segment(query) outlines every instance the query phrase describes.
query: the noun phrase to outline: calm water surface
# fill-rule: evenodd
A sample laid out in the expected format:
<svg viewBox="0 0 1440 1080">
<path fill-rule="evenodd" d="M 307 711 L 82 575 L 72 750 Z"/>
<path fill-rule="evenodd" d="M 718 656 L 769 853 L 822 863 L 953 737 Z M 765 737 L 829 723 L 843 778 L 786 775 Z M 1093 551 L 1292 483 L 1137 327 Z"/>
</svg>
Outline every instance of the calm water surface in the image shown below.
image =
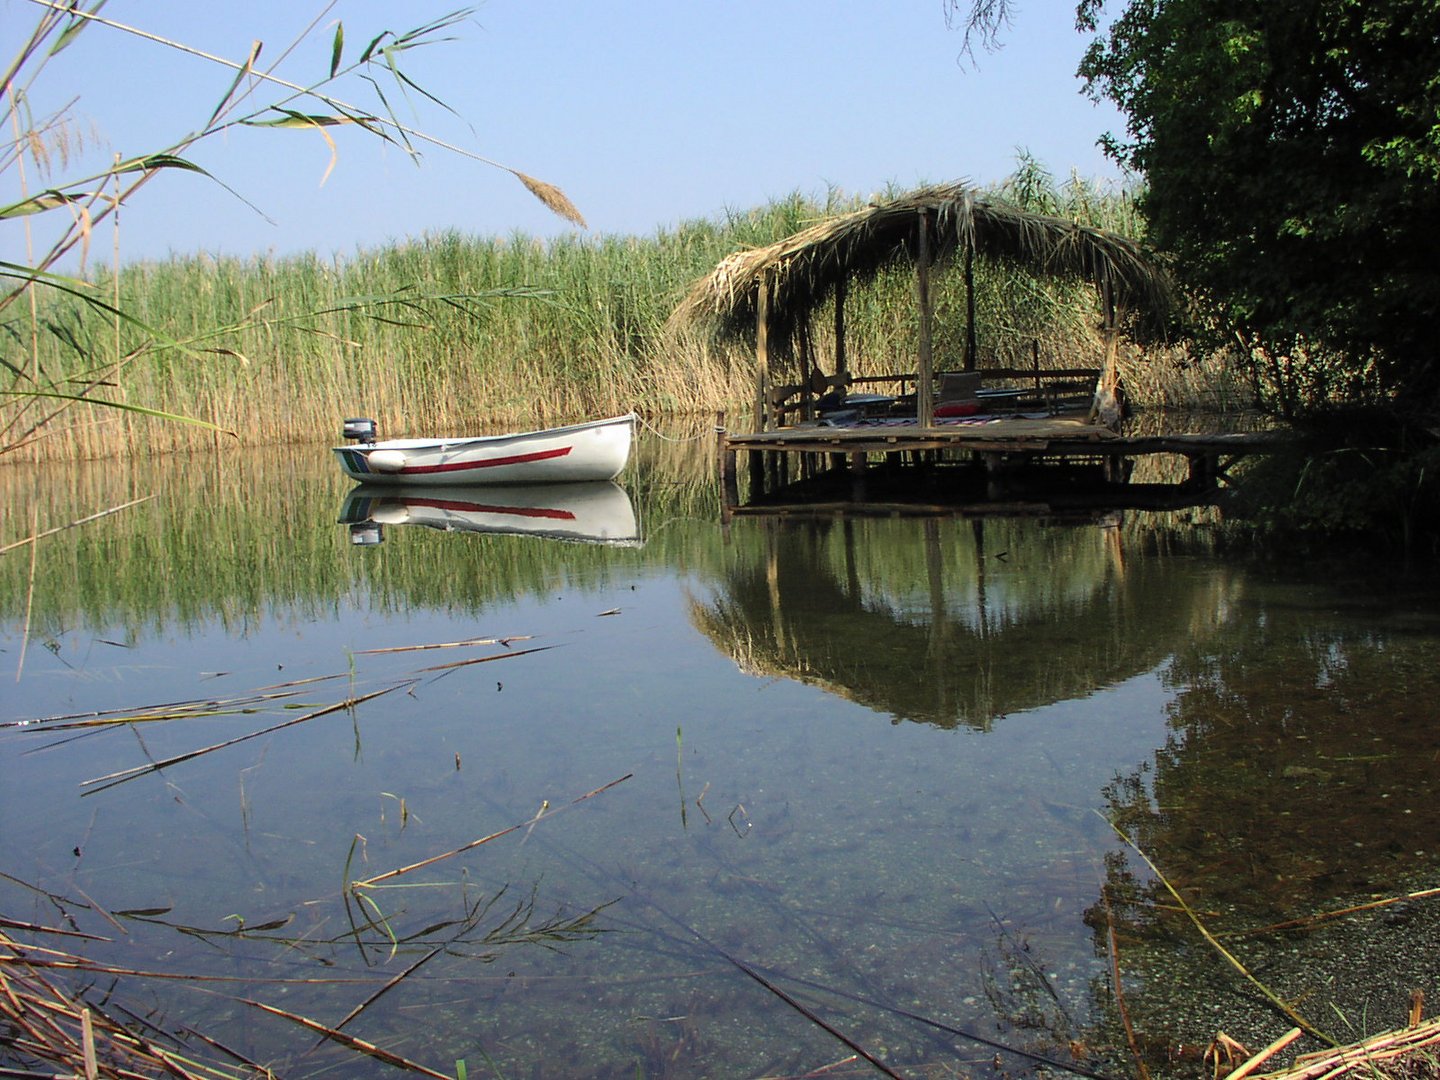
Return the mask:
<svg viewBox="0 0 1440 1080">
<path fill-rule="evenodd" d="M 504 507 L 388 507 L 378 545 L 352 544 L 343 481 L 320 447 L 226 461 L 196 457 L 129 467 L 0 471 L 4 542 L 148 494 L 150 502 L 0 557 L 0 917 L 99 935 L 95 942 L 12 929 L 9 934 L 136 974 L 91 976 L 93 991 L 171 1031 L 190 1024 L 286 1077 L 394 1073 L 246 1000 L 332 1026 L 438 1071 L 483 1076 L 753 1076 L 874 1074 L 841 1035 L 904 1076 L 1018 1075 L 1045 1059 L 1107 1075 L 1190 1070 L 1217 1029 L 1258 1046 L 1293 1024 L 1207 944 L 1140 855 L 1142 851 L 1252 973 L 1326 1034 L 1344 1040 L 1399 1023 L 1412 986 L 1440 1000 L 1428 898 L 1267 934 L 1256 929 L 1436 885 L 1440 611 L 1433 580 L 1335 567 L 1247 565 L 1212 553 L 1208 515 L 1121 515 L 1102 525 L 995 519 L 722 520 L 703 444 L 649 443 L 603 513 L 634 513 L 641 544 L 593 544 L 463 530 Z M 450 532 L 404 522 L 429 514 Z"/>
</svg>

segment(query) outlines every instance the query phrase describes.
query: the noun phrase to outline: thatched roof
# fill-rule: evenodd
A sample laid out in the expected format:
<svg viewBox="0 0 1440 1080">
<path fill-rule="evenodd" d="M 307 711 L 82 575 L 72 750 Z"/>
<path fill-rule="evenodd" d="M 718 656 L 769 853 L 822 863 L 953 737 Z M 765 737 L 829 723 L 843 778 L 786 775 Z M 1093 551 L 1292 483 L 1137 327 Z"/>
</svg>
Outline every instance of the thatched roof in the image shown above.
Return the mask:
<svg viewBox="0 0 1440 1080">
<path fill-rule="evenodd" d="M 1086 281 L 1110 290 L 1115 303 L 1127 309 L 1159 313 L 1172 306 L 1173 291 L 1169 277 L 1130 238 L 1060 217 L 1028 212 L 996 200 L 962 183 L 925 187 L 888 202 L 878 203 L 819 223 L 767 247 L 738 252 L 727 257 L 708 275 L 694 284 L 672 316 L 672 326 L 711 321 L 724 333 L 743 337 L 754 333 L 758 295 L 763 282 L 769 290 L 772 333 L 783 340 L 833 296 L 839 281 L 867 281 L 889 264 L 915 259 L 919 215 L 925 211 L 931 224 L 929 246 L 936 263 L 971 250 L 978 256 L 1020 264 L 1043 276 Z"/>
</svg>

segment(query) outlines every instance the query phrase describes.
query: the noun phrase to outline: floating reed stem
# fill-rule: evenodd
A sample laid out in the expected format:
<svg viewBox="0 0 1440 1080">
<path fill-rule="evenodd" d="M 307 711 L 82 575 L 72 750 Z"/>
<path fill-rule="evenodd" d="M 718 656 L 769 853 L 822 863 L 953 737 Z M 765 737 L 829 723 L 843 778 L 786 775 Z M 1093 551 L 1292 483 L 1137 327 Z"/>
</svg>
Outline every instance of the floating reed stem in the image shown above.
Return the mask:
<svg viewBox="0 0 1440 1080">
<path fill-rule="evenodd" d="M 242 1002 L 267 1013 L 287 1019 L 342 1045 L 390 1065 L 439 1080 L 453 1080 L 448 1075 L 428 1068 L 367 1041 L 323 1025 L 313 1020 L 258 1001 L 242 998 Z"/>
<path fill-rule="evenodd" d="M 450 662 L 419 669 L 423 672 L 448 671 L 460 668 L 493 661 L 516 658 L 554 648 L 556 646 L 541 646 L 528 649 Z"/>
<path fill-rule="evenodd" d="M 510 642 L 532 640 L 530 635 L 497 638 L 480 638 L 449 642 L 388 647 L 362 650 L 356 650 L 354 655 L 373 655 L 452 648 L 485 646 L 498 644 L 508 648 Z"/>
<path fill-rule="evenodd" d="M 86 795 L 102 791 L 133 779 L 257 737 L 297 725 L 304 722 L 350 708 L 406 686 L 413 685 L 413 679 L 337 703 L 318 710 L 245 735 L 154 762 L 83 781 L 80 786 L 93 788 Z"/>
<path fill-rule="evenodd" d="M 612 788 L 632 777 L 632 772 L 574 799 L 568 804 L 548 810 L 544 808 L 534 817 L 492 833 L 454 849 L 362 881 L 351 882 L 350 890 L 374 887 L 380 883 L 432 865 L 495 840 L 529 826 L 533 828 L 535 823 L 571 808 Z"/>
</svg>

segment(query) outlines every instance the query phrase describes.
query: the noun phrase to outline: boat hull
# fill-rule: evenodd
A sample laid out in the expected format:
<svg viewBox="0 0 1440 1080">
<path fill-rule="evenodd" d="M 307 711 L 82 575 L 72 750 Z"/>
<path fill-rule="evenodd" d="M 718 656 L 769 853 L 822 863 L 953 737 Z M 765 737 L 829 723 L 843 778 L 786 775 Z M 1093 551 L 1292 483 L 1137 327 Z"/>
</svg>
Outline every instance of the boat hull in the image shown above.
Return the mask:
<svg viewBox="0 0 1440 1080">
<path fill-rule="evenodd" d="M 628 415 L 551 429 L 515 434 L 444 439 L 400 439 L 333 448 L 342 471 L 349 477 L 364 484 L 446 486 L 558 484 L 613 480 L 628 462 L 636 416 Z"/>
</svg>

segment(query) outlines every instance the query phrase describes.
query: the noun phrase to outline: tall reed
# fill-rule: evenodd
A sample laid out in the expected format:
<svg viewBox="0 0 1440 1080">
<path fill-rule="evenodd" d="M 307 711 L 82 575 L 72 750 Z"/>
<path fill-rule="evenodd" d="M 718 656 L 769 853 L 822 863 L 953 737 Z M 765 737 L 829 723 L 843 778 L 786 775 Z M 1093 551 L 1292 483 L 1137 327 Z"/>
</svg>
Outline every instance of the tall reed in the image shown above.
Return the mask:
<svg viewBox="0 0 1440 1080">
<path fill-rule="evenodd" d="M 57 383 L 80 379 L 104 358 L 130 357 L 107 392 L 115 400 L 206 420 L 234 432 L 242 445 L 268 444 L 333 438 L 344 415 L 374 415 L 386 435 L 421 434 L 446 429 L 476 433 L 637 408 L 647 414 L 693 414 L 750 400 L 754 360 L 742 349 L 676 342 L 663 334 L 664 323 L 688 285 L 736 248 L 770 242 L 857 204 L 832 191 L 822 200 L 793 195 L 752 211 L 687 222 L 651 236 L 477 237 L 450 230 L 332 259 L 313 254 L 242 259 L 200 253 L 121 267 L 118 283 L 102 273 L 94 283 L 146 326 L 190 347 L 191 355 L 146 339 L 133 323 L 119 326 L 63 296 L 47 296 L 38 315 L 40 365 Z M 1079 286 L 1038 282 L 1005 267 L 977 267 L 977 310 L 982 366 L 1096 366 L 1100 352 L 1094 296 Z M 164 452 L 232 442 L 212 432 L 133 413 L 79 406 L 44 438 L 6 452 L 0 439 L 0 462 Z M 847 346 L 857 375 L 914 370 L 917 334 L 913 274 L 896 271 L 847 299 Z M 1128 196 L 1073 179 L 1063 186 L 1023 168 L 999 193 L 1043 209 L 1134 232 L 1138 225 Z M 966 303 L 960 274 L 936 279 L 936 355 L 942 367 L 963 356 Z M 817 320 L 816 344 L 822 357 L 832 348 L 824 315 Z M 14 308 L 3 331 L 30 336 Z"/>
</svg>

